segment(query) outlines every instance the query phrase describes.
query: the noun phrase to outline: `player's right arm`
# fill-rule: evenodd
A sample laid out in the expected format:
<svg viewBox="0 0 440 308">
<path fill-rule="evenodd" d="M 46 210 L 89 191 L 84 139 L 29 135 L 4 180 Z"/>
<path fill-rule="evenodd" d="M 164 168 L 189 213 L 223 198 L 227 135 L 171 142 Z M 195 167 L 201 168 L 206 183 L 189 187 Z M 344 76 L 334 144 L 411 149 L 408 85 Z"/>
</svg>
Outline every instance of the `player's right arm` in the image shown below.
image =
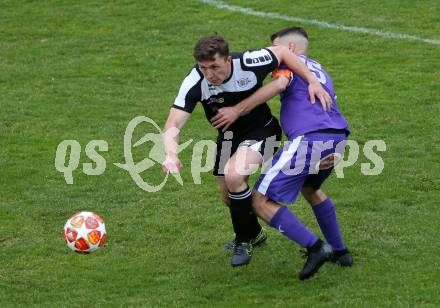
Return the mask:
<svg viewBox="0 0 440 308">
<path fill-rule="evenodd" d="M 180 172 L 182 165 L 178 156 L 178 150 L 180 130 L 189 118 L 196 105 L 201 99 L 201 93 L 200 84 L 202 77 L 201 73 L 198 72 L 196 68 L 193 68 L 182 83 L 178 94 L 169 113 L 168 117 L 163 130 L 163 139 L 165 154 L 165 160 L 162 165 L 163 172 L 168 173 L 168 172 L 175 173 Z"/>
<path fill-rule="evenodd" d="M 165 159 L 162 165 L 162 170 L 166 173 L 170 172 L 173 173 L 177 173 L 181 171 L 182 165 L 178 156 L 178 147 L 179 143 L 180 129 L 183 127 L 190 116 L 190 113 L 174 108 L 171 108 L 166 122 L 163 131 L 163 139 L 165 154 Z"/>
</svg>

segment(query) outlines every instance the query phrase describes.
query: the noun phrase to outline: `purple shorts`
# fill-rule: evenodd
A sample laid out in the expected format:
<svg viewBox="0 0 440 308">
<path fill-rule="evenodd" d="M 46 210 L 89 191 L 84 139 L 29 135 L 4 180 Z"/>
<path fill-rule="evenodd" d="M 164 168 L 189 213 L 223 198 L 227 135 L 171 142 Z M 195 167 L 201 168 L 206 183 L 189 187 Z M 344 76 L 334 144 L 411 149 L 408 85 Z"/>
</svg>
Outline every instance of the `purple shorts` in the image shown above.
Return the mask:
<svg viewBox="0 0 440 308">
<path fill-rule="evenodd" d="M 320 170 L 320 162 L 331 156 L 342 157 L 345 148 L 346 138 L 346 134 L 337 132 L 313 132 L 288 141 L 281 150 L 277 152 L 269 166 L 265 166 L 261 175 L 255 185 L 255 189 L 269 198 L 277 202 L 288 203 L 294 203 L 302 187 L 311 187 L 315 189 L 319 189 L 324 181 L 330 174 L 333 168 L 332 166 L 326 169 Z"/>
</svg>

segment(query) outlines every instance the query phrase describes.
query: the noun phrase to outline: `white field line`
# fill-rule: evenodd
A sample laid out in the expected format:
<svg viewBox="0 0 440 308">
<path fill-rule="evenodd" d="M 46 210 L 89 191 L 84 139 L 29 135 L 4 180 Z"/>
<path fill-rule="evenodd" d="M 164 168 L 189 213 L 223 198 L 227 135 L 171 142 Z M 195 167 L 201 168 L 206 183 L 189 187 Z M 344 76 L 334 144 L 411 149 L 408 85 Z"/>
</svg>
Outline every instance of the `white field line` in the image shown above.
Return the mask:
<svg viewBox="0 0 440 308">
<path fill-rule="evenodd" d="M 379 30 L 377 29 L 349 26 L 346 26 L 338 24 L 330 23 L 313 19 L 307 19 L 289 16 L 276 13 L 256 11 L 250 8 L 242 7 L 228 4 L 222 1 L 210 0 L 198 0 L 198 1 L 215 7 L 221 9 L 225 9 L 231 11 L 264 18 L 276 19 L 289 21 L 306 24 L 314 25 L 323 28 L 334 29 L 358 33 L 363 33 L 387 38 L 404 40 L 419 41 L 433 45 L 440 45 L 440 40 L 428 39 L 412 35 Z"/>
</svg>

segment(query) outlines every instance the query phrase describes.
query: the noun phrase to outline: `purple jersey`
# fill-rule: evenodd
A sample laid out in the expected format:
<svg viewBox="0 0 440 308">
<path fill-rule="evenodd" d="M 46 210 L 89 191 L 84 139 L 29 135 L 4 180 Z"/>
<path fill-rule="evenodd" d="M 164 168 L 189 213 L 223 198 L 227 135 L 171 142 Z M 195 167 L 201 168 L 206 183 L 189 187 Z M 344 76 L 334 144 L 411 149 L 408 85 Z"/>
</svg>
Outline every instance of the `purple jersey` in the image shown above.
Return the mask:
<svg viewBox="0 0 440 308">
<path fill-rule="evenodd" d="M 348 136 L 349 132 L 349 127 L 344 117 L 340 112 L 336 102 L 336 96 L 333 87 L 333 81 L 321 65 L 315 61 L 304 56 L 297 57 L 306 64 L 310 71 L 314 73 L 325 89 L 331 97 L 333 102 L 331 110 L 326 112 L 322 111 L 322 106 L 318 100 L 315 104 L 311 104 L 308 89 L 308 83 L 298 75 L 294 74 L 291 83 L 287 89 L 280 94 L 281 100 L 281 106 L 280 119 L 283 131 L 291 141 L 297 137 L 311 132 L 328 129 L 345 129 Z M 280 67 L 280 69 L 286 69 L 286 67 Z"/>
</svg>

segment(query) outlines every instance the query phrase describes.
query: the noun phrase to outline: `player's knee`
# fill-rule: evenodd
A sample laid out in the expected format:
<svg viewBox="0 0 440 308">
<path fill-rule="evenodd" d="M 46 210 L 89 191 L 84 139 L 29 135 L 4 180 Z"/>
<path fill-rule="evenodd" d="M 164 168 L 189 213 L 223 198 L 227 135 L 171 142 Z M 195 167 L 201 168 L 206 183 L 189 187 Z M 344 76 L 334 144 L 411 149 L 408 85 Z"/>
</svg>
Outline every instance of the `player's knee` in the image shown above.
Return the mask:
<svg viewBox="0 0 440 308">
<path fill-rule="evenodd" d="M 246 177 L 235 172 L 230 170 L 225 176 L 225 180 L 227 187 L 230 191 L 234 191 L 234 192 L 242 190 L 245 185 L 246 187 Z"/>
</svg>

